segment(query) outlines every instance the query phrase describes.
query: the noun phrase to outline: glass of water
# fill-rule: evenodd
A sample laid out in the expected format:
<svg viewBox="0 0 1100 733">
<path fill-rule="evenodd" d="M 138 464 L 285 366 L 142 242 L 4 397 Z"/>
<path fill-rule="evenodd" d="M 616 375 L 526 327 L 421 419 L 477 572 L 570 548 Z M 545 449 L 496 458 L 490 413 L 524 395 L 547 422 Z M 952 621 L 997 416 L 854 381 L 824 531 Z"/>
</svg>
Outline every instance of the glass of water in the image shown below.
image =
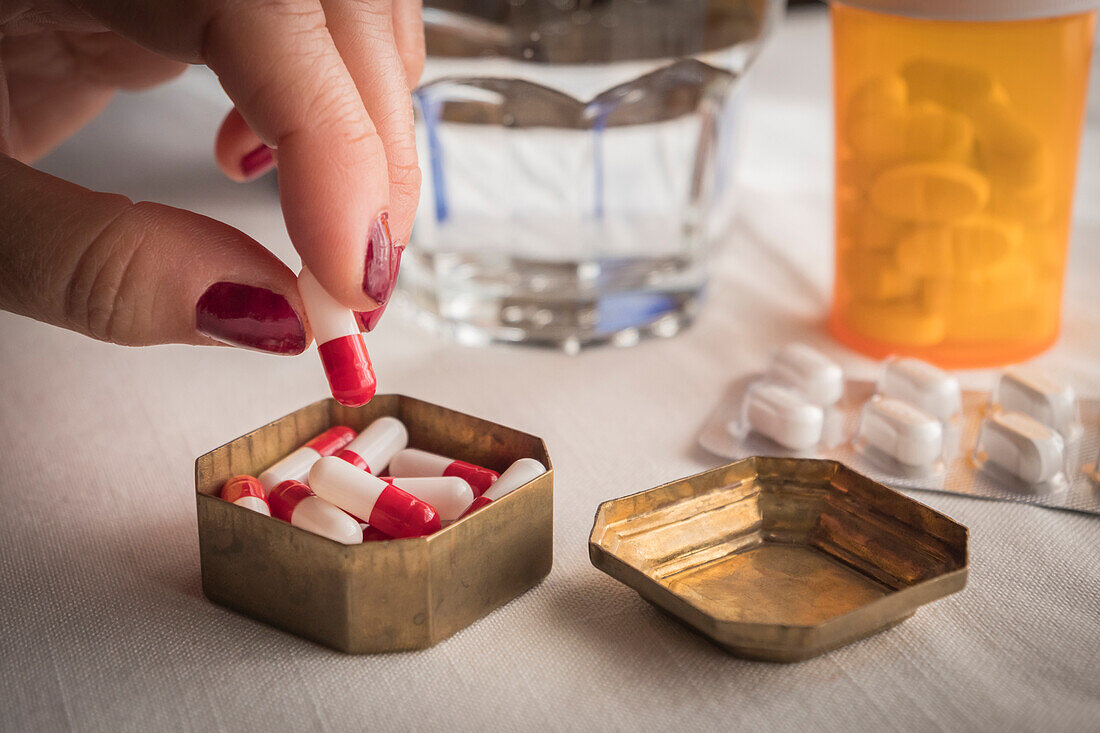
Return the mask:
<svg viewBox="0 0 1100 733">
<path fill-rule="evenodd" d="M 749 65 L 782 12 L 783 0 L 424 0 L 428 58 L 421 85 L 414 92 L 419 153 L 424 179 L 420 209 L 403 265 L 402 286 L 426 322 L 466 343 L 519 342 L 553 345 L 571 352 L 599 343 L 632 344 L 645 335 L 671 336 L 691 321 L 706 283 L 708 253 L 730 222 L 737 102 L 736 79 Z"/>
</svg>

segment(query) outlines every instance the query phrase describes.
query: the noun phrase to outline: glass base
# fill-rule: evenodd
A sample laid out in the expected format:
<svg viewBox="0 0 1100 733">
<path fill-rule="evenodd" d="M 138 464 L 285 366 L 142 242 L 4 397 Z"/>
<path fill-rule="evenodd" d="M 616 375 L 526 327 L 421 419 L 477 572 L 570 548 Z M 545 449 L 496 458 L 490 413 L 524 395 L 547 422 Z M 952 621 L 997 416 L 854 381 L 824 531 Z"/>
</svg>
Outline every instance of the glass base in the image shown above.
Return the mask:
<svg viewBox="0 0 1100 733">
<path fill-rule="evenodd" d="M 453 254 L 437 255 L 407 251 L 403 260 L 400 286 L 421 325 L 464 344 L 517 343 L 557 348 L 572 355 L 587 347 L 603 345 L 632 346 L 646 337 L 673 337 L 692 322 L 702 296 L 703 280 L 698 268 L 679 258 L 621 258 L 572 262 L 552 262 Z"/>
</svg>

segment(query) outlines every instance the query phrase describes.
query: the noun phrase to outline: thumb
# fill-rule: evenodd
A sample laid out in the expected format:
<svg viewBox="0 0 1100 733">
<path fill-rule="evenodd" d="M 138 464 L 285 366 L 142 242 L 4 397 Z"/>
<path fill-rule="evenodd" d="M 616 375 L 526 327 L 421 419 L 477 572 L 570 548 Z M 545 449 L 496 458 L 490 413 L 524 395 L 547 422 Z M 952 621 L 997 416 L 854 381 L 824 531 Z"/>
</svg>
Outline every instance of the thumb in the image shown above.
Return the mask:
<svg viewBox="0 0 1100 733">
<path fill-rule="evenodd" d="M 114 343 L 136 346 L 164 343 L 208 344 L 219 343 L 283 354 L 300 353 L 309 344 L 294 276 L 277 258 L 252 239 L 225 224 L 193 213 L 147 202 L 134 203 L 121 196 L 92 192 L 0 155 L 0 308 Z"/>
</svg>

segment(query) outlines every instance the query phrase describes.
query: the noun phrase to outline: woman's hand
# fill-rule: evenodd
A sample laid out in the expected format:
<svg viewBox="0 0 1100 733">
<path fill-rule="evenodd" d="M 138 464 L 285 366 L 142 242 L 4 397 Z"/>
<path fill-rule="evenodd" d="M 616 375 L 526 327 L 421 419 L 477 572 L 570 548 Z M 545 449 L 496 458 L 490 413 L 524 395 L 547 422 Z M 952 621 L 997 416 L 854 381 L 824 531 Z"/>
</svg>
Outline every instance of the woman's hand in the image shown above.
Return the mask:
<svg viewBox="0 0 1100 733">
<path fill-rule="evenodd" d="M 281 201 L 288 231 L 303 260 L 326 289 L 371 327 L 393 288 L 403 243 L 407 241 L 419 194 L 420 176 L 416 158 L 409 90 L 421 74 L 424 52 L 419 0 L 0 0 L 0 307 L 109 341 L 131 345 L 220 342 L 280 353 L 299 353 L 309 342 L 293 273 L 258 243 L 229 226 L 191 212 L 88 190 L 32 169 L 26 164 L 53 148 L 101 111 L 115 89 L 139 89 L 173 78 L 189 63 L 204 63 L 214 70 L 235 106 L 219 132 L 216 149 L 219 166 L 234 180 L 249 180 L 278 162 Z"/>
</svg>

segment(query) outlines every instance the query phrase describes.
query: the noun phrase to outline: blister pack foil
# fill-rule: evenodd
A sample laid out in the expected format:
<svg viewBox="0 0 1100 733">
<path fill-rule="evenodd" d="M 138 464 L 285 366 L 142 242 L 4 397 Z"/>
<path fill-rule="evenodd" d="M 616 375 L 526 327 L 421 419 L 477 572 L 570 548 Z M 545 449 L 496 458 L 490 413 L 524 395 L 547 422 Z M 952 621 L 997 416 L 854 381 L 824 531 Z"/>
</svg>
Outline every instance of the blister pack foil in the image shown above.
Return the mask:
<svg viewBox="0 0 1100 733">
<path fill-rule="evenodd" d="M 856 448 L 856 439 L 861 410 L 876 392 L 875 381 L 846 379 L 843 398 L 826 408 L 822 440 L 811 449 L 791 450 L 745 427 L 743 417 L 744 402 L 750 386 L 767 378 L 763 372 L 743 376 L 731 384 L 700 430 L 697 441 L 703 448 L 720 457 L 732 460 L 754 455 L 835 459 L 891 487 L 936 491 L 995 500 L 1017 502 L 1095 514 L 1100 512 L 1100 399 L 1077 399 L 1081 427 L 1065 444 L 1063 470 L 1056 479 L 1039 485 L 1029 485 L 1011 477 L 993 474 L 981 468 L 974 454 L 981 423 L 994 409 L 989 391 L 962 390 L 962 411 L 944 427 L 942 459 L 935 470 L 918 475 L 904 475 Z"/>
</svg>

